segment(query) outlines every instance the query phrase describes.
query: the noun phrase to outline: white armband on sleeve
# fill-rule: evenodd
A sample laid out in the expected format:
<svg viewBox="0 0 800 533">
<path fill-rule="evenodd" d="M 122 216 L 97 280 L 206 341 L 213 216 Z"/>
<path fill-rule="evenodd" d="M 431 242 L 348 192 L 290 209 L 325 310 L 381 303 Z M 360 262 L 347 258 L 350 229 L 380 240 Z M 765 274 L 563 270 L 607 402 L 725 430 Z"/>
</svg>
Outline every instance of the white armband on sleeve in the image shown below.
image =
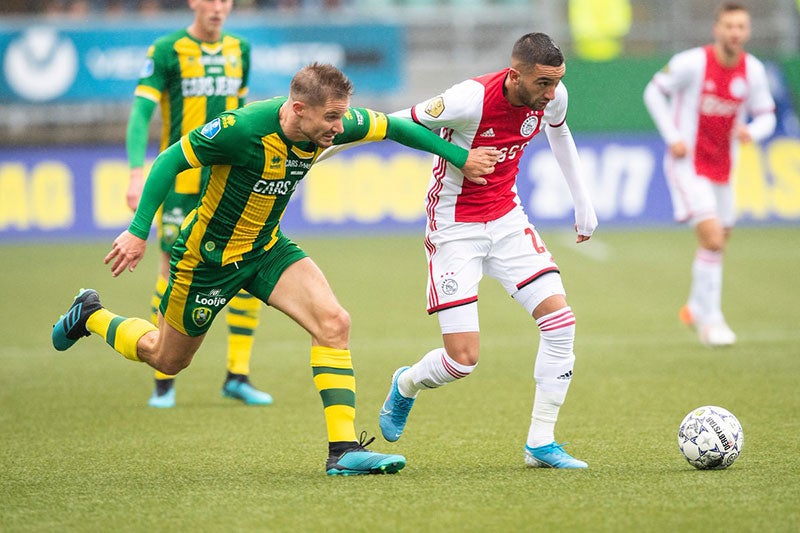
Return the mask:
<svg viewBox="0 0 800 533">
<path fill-rule="evenodd" d="M 582 178 L 582 169 L 575 144 L 566 122 L 558 127 L 546 126 L 545 131 L 552 151 L 568 185 L 575 207 L 575 222 L 578 235 L 591 236 L 598 224 L 597 217 L 587 190 Z"/>
</svg>

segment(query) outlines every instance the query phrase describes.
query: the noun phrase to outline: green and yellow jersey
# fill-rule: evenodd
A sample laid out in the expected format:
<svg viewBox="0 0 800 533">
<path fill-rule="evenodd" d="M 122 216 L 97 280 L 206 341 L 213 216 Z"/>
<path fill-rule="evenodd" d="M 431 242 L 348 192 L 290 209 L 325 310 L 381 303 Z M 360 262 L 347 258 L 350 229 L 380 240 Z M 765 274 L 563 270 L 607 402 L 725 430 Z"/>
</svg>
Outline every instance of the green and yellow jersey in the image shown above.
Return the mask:
<svg viewBox="0 0 800 533">
<path fill-rule="evenodd" d="M 247 92 L 250 57 L 250 47 L 248 41 L 223 32 L 219 41 L 213 43 L 203 42 L 193 38 L 185 29 L 158 39 L 148 50 L 147 57 L 135 94 L 160 105 L 163 125 L 160 151 L 174 143 L 183 135 L 195 128 L 206 123 L 223 111 L 235 109 L 242 106 Z"/>
<path fill-rule="evenodd" d="M 250 47 L 247 41 L 224 32 L 217 42 L 203 42 L 191 36 L 187 30 L 180 30 L 157 40 L 149 49 L 136 90 L 127 130 L 126 146 L 130 168 L 138 168 L 144 165 L 150 119 L 157 105 L 161 108 L 162 124 L 160 152 L 193 129 L 206 123 L 223 111 L 235 109 L 243 105 L 247 94 L 250 63 Z M 199 169 L 190 169 L 176 177 L 173 191 L 165 199 L 159 222 L 159 237 L 163 251 L 168 252 L 177 237 L 182 221 L 195 206 L 207 175 Z"/>
<path fill-rule="evenodd" d="M 251 258 L 268 249 L 277 241 L 282 215 L 300 180 L 304 178 L 323 149 L 311 142 L 291 142 L 284 134 L 279 123 L 279 110 L 287 97 L 277 97 L 272 99 L 253 103 L 237 110 L 224 113 L 207 124 L 192 131 L 160 155 L 154 164 L 144 190 L 142 200 L 129 229 L 137 237 L 146 238 L 155 211 L 168 191 L 177 173 L 188 167 L 210 167 L 211 174 L 197 207 L 187 218 L 182 233 L 187 247 L 198 250 L 206 263 L 224 265 Z M 460 168 L 466 163 L 468 151 L 447 142 L 434 133 L 410 121 L 363 108 L 349 108 L 343 118 L 344 132 L 334 137 L 334 144 L 391 139 L 411 147 L 436 153 Z"/>
</svg>

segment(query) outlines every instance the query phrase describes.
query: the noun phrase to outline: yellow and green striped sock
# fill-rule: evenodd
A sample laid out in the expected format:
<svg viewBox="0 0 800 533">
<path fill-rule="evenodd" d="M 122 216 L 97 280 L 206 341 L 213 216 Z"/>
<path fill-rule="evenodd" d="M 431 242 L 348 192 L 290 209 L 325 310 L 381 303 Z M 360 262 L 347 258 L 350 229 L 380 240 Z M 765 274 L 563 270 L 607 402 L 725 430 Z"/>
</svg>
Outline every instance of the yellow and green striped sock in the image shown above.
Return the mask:
<svg viewBox="0 0 800 533">
<path fill-rule="evenodd" d="M 91 315 L 86 324 L 87 330 L 103 337 L 107 343 L 119 353 L 128 359 L 135 361 L 141 361 L 137 355 L 137 348 L 138 340 L 148 332 L 158 330 L 155 326 L 144 319 L 136 318 L 128 318 L 117 315 L 104 308 Z"/>
<path fill-rule="evenodd" d="M 227 369 L 231 374 L 250 375 L 250 362 L 254 341 L 255 330 L 259 323 L 259 315 L 262 302 L 245 291 L 241 291 L 229 301 L 226 321 L 229 329 L 227 359 Z"/>
<path fill-rule="evenodd" d="M 351 442 L 356 441 L 354 422 L 355 418 L 355 380 L 350 351 L 319 346 L 311 346 L 311 364 L 314 383 L 320 394 L 323 404 L 329 442 Z"/>
</svg>

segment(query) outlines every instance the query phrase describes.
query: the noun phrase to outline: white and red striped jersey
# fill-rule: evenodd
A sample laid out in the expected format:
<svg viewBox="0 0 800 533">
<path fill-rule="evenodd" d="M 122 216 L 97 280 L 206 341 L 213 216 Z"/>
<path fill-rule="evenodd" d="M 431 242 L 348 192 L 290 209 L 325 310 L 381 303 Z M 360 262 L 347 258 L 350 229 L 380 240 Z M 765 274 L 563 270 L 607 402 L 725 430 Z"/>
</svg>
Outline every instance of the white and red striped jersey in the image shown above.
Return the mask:
<svg viewBox="0 0 800 533">
<path fill-rule="evenodd" d="M 460 170 L 439 157 L 435 158 L 433 171 L 426 197 L 427 215 L 431 229 L 436 229 L 436 221 L 473 222 L 486 222 L 498 219 L 521 203 L 517 194 L 516 183 L 520 157 L 532 138 L 543 129 L 544 123 L 557 127 L 564 123 L 567 109 L 567 91 L 562 82 L 557 86 L 555 98 L 543 110 L 537 111 L 526 106 L 514 107 L 504 98 L 503 87 L 509 68 L 458 83 L 440 95 L 420 103 L 400 113 L 431 129 L 441 128 L 441 136 L 454 144 L 469 149 L 483 146 L 496 148 L 502 152 L 493 173 L 486 176 L 487 185 L 478 185 L 466 180 Z"/>
<path fill-rule="evenodd" d="M 696 173 L 716 183 L 728 183 L 738 146 L 733 129 L 737 123 L 744 124 L 747 117 L 753 117 L 748 129 L 753 141 L 760 141 L 771 135 L 775 128 L 774 105 L 763 64 L 752 55 L 744 53 L 735 66 L 728 68 L 718 62 L 712 45 L 690 49 L 675 55 L 664 69 L 655 74 L 645 93 L 645 103 L 663 139 L 670 145 L 681 140 L 685 143 L 693 160 Z"/>
</svg>

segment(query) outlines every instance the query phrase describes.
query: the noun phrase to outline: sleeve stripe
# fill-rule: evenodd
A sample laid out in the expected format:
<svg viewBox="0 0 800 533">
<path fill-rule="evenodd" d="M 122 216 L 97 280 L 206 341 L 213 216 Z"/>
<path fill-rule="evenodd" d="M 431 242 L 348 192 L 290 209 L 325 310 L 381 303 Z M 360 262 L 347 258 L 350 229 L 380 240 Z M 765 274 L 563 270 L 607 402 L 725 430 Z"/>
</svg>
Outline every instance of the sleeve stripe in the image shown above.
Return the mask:
<svg viewBox="0 0 800 533">
<path fill-rule="evenodd" d="M 188 135 L 184 135 L 180 140 L 181 148 L 185 158 L 190 165 L 195 168 L 202 167 L 202 164 L 197 157 L 190 143 Z"/>
<path fill-rule="evenodd" d="M 560 127 L 565 123 L 566 119 L 566 116 L 562 121 L 557 124 L 551 124 L 547 123 L 552 127 L 555 128 Z"/>
<path fill-rule="evenodd" d="M 386 115 L 382 113 L 373 113 L 372 116 L 373 120 L 368 133 L 365 138 L 370 139 L 385 139 L 387 134 L 388 124 L 388 119 Z"/>
<path fill-rule="evenodd" d="M 161 96 L 161 91 L 148 86 L 143 85 L 139 85 L 135 90 L 134 95 L 142 97 L 152 101 L 156 103 L 159 103 Z"/>
</svg>

